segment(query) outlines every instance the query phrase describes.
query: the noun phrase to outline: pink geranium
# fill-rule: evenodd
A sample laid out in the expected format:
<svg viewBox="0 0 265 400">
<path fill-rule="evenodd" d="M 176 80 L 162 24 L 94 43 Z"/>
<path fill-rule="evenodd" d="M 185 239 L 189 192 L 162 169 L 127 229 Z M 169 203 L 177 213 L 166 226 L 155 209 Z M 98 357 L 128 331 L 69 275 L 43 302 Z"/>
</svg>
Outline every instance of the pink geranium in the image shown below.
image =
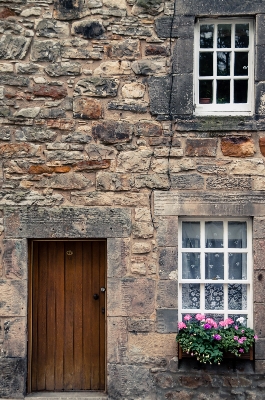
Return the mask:
<svg viewBox="0 0 265 400">
<path fill-rule="evenodd" d="M 188 321 L 193 318 L 188 314 L 184 316 L 184 320 L 187 321 Z"/>
<path fill-rule="evenodd" d="M 254 335 L 254 339 L 257 340 L 258 338 L 258 336 L 256 335 Z"/>
<path fill-rule="evenodd" d="M 240 348 L 239 351 L 240 353 L 244 353 L 244 349 Z"/>
<path fill-rule="evenodd" d="M 195 318 L 199 321 L 201 321 L 205 320 L 205 315 L 201 314 L 196 314 Z"/>
<path fill-rule="evenodd" d="M 206 324 L 207 323 L 211 325 L 211 327 L 217 328 L 217 323 L 211 318 L 207 318 L 206 320 Z"/>
<path fill-rule="evenodd" d="M 179 322 L 178 325 L 179 330 L 180 329 L 187 328 L 186 324 L 183 322 Z"/>
</svg>

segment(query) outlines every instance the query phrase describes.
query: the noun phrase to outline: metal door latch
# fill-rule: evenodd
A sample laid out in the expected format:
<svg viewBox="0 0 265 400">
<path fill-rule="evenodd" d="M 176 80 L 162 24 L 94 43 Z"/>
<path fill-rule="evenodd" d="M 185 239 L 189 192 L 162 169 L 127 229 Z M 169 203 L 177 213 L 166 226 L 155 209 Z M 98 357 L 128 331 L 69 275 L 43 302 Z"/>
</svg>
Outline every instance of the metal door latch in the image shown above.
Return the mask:
<svg viewBox="0 0 265 400">
<path fill-rule="evenodd" d="M 101 287 L 101 292 L 105 292 L 106 290 L 106 288 L 105 287 Z"/>
</svg>

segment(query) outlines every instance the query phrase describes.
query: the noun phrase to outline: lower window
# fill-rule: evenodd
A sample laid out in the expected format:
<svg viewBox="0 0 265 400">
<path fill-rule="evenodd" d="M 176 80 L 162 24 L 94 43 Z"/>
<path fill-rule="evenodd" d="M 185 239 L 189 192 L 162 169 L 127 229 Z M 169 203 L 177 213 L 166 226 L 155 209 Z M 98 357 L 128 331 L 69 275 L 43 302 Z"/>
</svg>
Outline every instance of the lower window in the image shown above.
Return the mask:
<svg viewBox="0 0 265 400">
<path fill-rule="evenodd" d="M 182 218 L 179 223 L 179 317 L 180 322 L 186 314 L 194 315 L 200 313 L 217 320 L 223 320 L 229 317 L 235 320 L 240 317 L 245 317 L 248 326 L 252 327 L 252 234 L 252 219 L 238 219 L 234 218 L 222 219 L 190 219 Z"/>
</svg>

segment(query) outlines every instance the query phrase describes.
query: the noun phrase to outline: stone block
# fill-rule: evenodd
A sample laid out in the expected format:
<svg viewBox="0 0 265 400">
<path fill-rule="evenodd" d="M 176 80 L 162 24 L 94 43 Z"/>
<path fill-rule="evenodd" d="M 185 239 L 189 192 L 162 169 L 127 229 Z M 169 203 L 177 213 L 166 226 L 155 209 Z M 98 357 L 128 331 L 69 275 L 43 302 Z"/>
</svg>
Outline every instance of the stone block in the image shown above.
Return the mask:
<svg viewBox="0 0 265 400">
<path fill-rule="evenodd" d="M 151 222 L 150 223 L 144 222 L 135 222 L 133 225 L 133 231 L 132 231 L 134 239 L 135 238 L 142 238 L 144 239 L 153 237 L 154 232 L 154 228 Z"/>
<path fill-rule="evenodd" d="M 44 84 L 40 84 L 38 85 L 34 85 L 33 88 L 33 95 L 37 97 L 47 97 L 51 98 L 55 100 L 61 99 L 67 96 L 67 91 L 65 87 L 61 86 L 49 85 Z"/>
<path fill-rule="evenodd" d="M 254 284 L 254 302 L 257 303 L 263 303 L 264 301 L 265 281 L 265 274 L 264 267 L 263 265 L 263 269 L 255 270 L 254 272 L 254 276 L 253 280 Z"/>
<path fill-rule="evenodd" d="M 7 143 L 5 144 L 0 144 L 0 156 L 3 158 L 13 158 L 11 157 L 20 158 L 31 157 L 40 155 L 40 146 L 27 143 Z"/>
<path fill-rule="evenodd" d="M 222 138 L 221 141 L 221 150 L 223 154 L 223 155 L 233 157 L 249 157 L 253 156 L 255 152 L 255 148 L 254 143 L 252 138 L 236 136 L 237 137 L 230 137 Z"/>
<path fill-rule="evenodd" d="M 49 142 L 54 141 L 57 136 L 57 132 L 53 130 L 47 129 L 44 127 L 40 127 L 36 126 L 32 127 L 26 127 L 21 126 L 15 130 L 15 137 L 16 141 L 31 142 Z"/>
<path fill-rule="evenodd" d="M 156 174 L 167 174 L 168 177 L 169 171 L 169 162 L 168 158 L 159 158 L 157 159 L 153 158 L 151 162 L 151 170 Z"/>
<path fill-rule="evenodd" d="M 26 318 L 27 317 L 0 317 L 0 324 L 2 332 L 0 338 L 0 345 L 1 357 L 15 357 L 13 358 L 20 357 L 26 357 L 27 343 Z"/>
<path fill-rule="evenodd" d="M 16 71 L 17 73 L 26 74 L 35 74 L 35 73 L 40 71 L 41 70 L 41 66 L 37 64 L 31 63 L 27 63 L 21 62 L 16 64 Z"/>
<path fill-rule="evenodd" d="M 265 218 L 262 218 L 254 217 L 253 222 L 253 239 L 261 239 L 265 239 Z M 258 258 L 260 253 L 260 256 L 264 250 L 265 252 L 265 245 L 264 241 L 256 241 L 254 240 L 253 244 L 254 248 L 254 254 L 257 255 Z M 261 265 L 258 262 L 257 260 L 257 265 Z M 261 268 L 259 267 L 258 267 L 259 269 Z"/>
<path fill-rule="evenodd" d="M 130 99 L 138 99 L 143 97 L 145 92 L 145 85 L 141 84 L 143 83 L 135 82 L 131 82 L 133 83 L 128 83 L 124 85 L 123 86 L 121 92 L 122 90 L 122 94 L 123 98 Z"/>
<path fill-rule="evenodd" d="M 134 101 L 131 100 L 130 102 L 126 101 L 119 102 L 113 101 L 109 102 L 107 108 L 110 110 L 115 110 L 128 111 L 136 113 L 146 113 L 148 109 L 148 104 L 147 102 L 139 101 L 138 102 L 134 100 Z"/>
<path fill-rule="evenodd" d="M 102 63 L 101 62 L 100 66 L 95 69 L 94 72 L 95 75 L 110 76 L 123 75 L 127 75 L 131 73 L 130 61 L 120 61 L 122 62 L 116 61 L 107 61 Z"/>
<path fill-rule="evenodd" d="M 87 120 L 94 119 L 98 119 L 102 117 L 102 108 L 101 103 L 97 100 L 89 98 L 83 97 L 75 97 L 73 103 L 73 114 L 74 118 L 84 119 Z"/>
<path fill-rule="evenodd" d="M 177 308 L 178 306 L 178 282 L 175 280 L 161 280 L 158 282 L 157 293 L 157 307 L 160 308 L 166 309 Z"/>
<path fill-rule="evenodd" d="M 172 89 L 171 106 L 170 113 L 174 115 L 180 114 L 181 115 L 188 115 L 192 114 L 193 110 L 193 74 L 185 73 L 173 76 Z"/>
<path fill-rule="evenodd" d="M 45 149 L 44 153 L 49 164 L 54 163 L 58 164 L 57 161 L 60 161 L 61 164 L 70 164 L 75 163 L 79 160 L 83 161 L 84 157 L 83 153 L 79 151 L 70 151 L 66 150 L 66 151 L 61 150 L 47 151 Z"/>
<path fill-rule="evenodd" d="M 160 17 L 155 20 L 155 29 L 158 37 L 165 38 L 189 38 L 193 40 L 194 32 L 194 18 L 192 11 L 189 16 L 179 15 L 174 16 L 176 17 L 166 16 Z"/>
<path fill-rule="evenodd" d="M 159 250 L 159 273 L 160 279 L 168 279 L 173 276 L 175 276 L 178 266 L 178 261 L 177 263 L 178 256 L 176 247 L 167 247 L 163 248 L 161 247 Z M 177 237 L 176 239 L 176 245 L 177 247 Z"/>
<path fill-rule="evenodd" d="M 256 43 L 258 46 L 261 45 L 265 45 L 265 33 L 264 35 L 265 27 L 265 15 L 263 14 L 258 14 L 260 15 L 256 15 Z"/>
<path fill-rule="evenodd" d="M 75 205 L 88 206 L 113 206 L 118 207 L 116 206 L 129 207 L 135 207 L 140 205 L 145 206 L 149 203 L 149 197 L 147 193 L 139 193 L 125 192 L 121 194 L 120 193 L 106 192 L 99 192 L 83 191 L 85 192 L 79 191 L 81 192 L 71 192 L 71 198 Z"/>
<path fill-rule="evenodd" d="M 190 393 L 184 390 L 179 390 L 175 391 L 172 391 L 166 392 L 165 397 L 170 400 L 191 400 L 192 398 L 192 393 Z M 217 398 L 215 399 L 217 400 Z"/>
<path fill-rule="evenodd" d="M 132 246 L 132 253 L 135 254 L 145 254 L 150 252 L 151 251 L 151 247 L 150 243 L 140 242 L 134 242 Z"/>
<path fill-rule="evenodd" d="M 45 40 L 43 41 L 39 40 L 35 40 L 33 43 L 31 51 L 31 60 L 34 61 L 38 61 L 55 62 L 59 59 L 60 55 L 60 50 L 61 46 L 59 42 L 52 40 Z"/>
<path fill-rule="evenodd" d="M 140 57 L 140 48 L 139 46 L 140 44 L 138 39 L 125 39 L 127 40 L 117 42 L 116 44 L 115 41 L 112 45 L 108 46 L 107 51 L 108 56 L 112 58 L 118 59 L 133 60 L 139 57 Z"/>
<path fill-rule="evenodd" d="M 77 82 L 75 89 L 75 93 L 81 95 L 85 96 L 100 97 L 116 97 L 119 83 L 118 79 L 111 78 L 91 77 L 89 78 L 82 79 Z"/>
<path fill-rule="evenodd" d="M 102 143 L 111 144 L 123 142 L 127 142 L 131 140 L 133 131 L 134 129 L 133 125 L 127 122 L 119 121 L 118 122 L 109 120 L 110 121 L 106 121 L 100 122 L 94 122 L 92 125 L 92 134 L 94 138 L 100 140 Z"/>
<path fill-rule="evenodd" d="M 170 335 L 170 334 L 165 335 L 153 332 L 147 334 L 139 332 L 137 334 L 131 333 L 128 334 L 128 357 L 142 356 L 147 358 L 156 357 L 166 357 L 176 355 L 176 347 L 175 336 L 174 334 Z"/>
<path fill-rule="evenodd" d="M 155 384 L 159 387 L 163 389 L 165 389 L 174 388 L 176 385 L 176 383 L 172 375 L 166 372 L 162 372 L 160 373 L 158 372 L 155 376 Z"/>
<path fill-rule="evenodd" d="M 108 146 L 106 146 L 99 144 L 92 143 L 85 146 L 86 153 L 89 160 L 96 160 L 94 161 L 103 160 L 112 160 L 116 159 L 117 152 L 115 148 Z M 97 123 L 93 123 L 96 125 L 97 127 Z"/>
<path fill-rule="evenodd" d="M 107 362 L 110 363 L 119 363 L 117 364 L 125 363 L 127 359 L 127 344 L 128 340 L 127 335 L 128 337 L 127 328 L 127 318 L 121 317 L 109 317 L 108 320 L 108 324 L 107 347 Z"/>
<path fill-rule="evenodd" d="M 55 0 L 54 3 L 54 18 L 61 20 L 70 20 L 79 19 L 86 16 L 91 14 L 91 8 L 100 7 L 102 6 L 102 2 L 99 0 L 90 0 L 85 2 L 82 0 L 78 0 L 74 2 L 73 1 Z"/>
<path fill-rule="evenodd" d="M 157 315 L 157 329 L 156 327 L 157 332 L 162 333 L 177 333 L 178 331 L 178 310 L 173 308 L 168 308 L 170 309 L 161 308 L 163 309 L 157 309 L 156 313 Z M 176 340 L 172 340 L 174 345 L 174 351 L 172 351 L 169 355 L 173 356 L 176 355 L 176 345 L 175 341 Z M 172 334 L 172 339 L 173 339 L 173 335 Z M 168 335 L 165 336 L 168 337 Z M 175 335 L 174 338 L 175 339 Z"/>
<path fill-rule="evenodd" d="M 229 169 L 230 173 L 238 175 L 245 175 L 247 170 L 248 175 L 254 175 L 252 176 L 259 175 L 264 175 L 265 169 L 264 163 L 262 159 L 260 158 L 254 158 L 256 159 L 246 160 L 239 160 L 233 161 L 230 165 L 228 169 Z"/>
<path fill-rule="evenodd" d="M 50 64 L 46 67 L 44 69 L 47 74 L 52 77 L 67 76 L 76 76 L 81 75 L 81 64 L 76 62 L 61 62 L 63 63 L 58 63 Z"/>
<path fill-rule="evenodd" d="M 7 316 L 27 316 L 27 280 L 19 280 L 11 279 L 13 280 L 8 280 L 0 279 L 0 315 L 4 317 Z"/>
<path fill-rule="evenodd" d="M 182 174 L 184 175 L 176 174 L 171 174 L 171 187 L 175 189 L 186 189 L 190 190 L 195 189 L 204 189 L 204 179 L 201 175 L 197 174 Z"/>
<path fill-rule="evenodd" d="M 153 136 L 161 136 L 163 133 L 162 127 L 160 123 L 155 122 L 151 121 L 141 121 L 137 123 L 135 129 L 135 134 L 138 136 L 152 137 Z"/>
<path fill-rule="evenodd" d="M 52 38 L 61 38 L 65 39 L 69 34 L 69 25 L 68 23 L 64 23 L 53 19 L 44 19 L 46 18 L 39 20 L 36 21 L 36 35 L 41 37 Z"/>
<path fill-rule="evenodd" d="M 168 189 L 170 186 L 169 178 L 167 174 L 142 174 L 140 175 L 135 177 L 135 187 L 138 188 L 163 189 Z"/>
<path fill-rule="evenodd" d="M 150 208 L 144 207 L 139 207 L 135 208 L 135 221 L 146 222 L 151 222 L 151 219 Z"/>
<path fill-rule="evenodd" d="M 173 173 L 177 173 L 179 172 L 192 170 L 196 169 L 196 161 L 192 159 L 188 158 L 183 158 L 179 160 L 177 159 L 171 159 L 169 160 L 170 172 Z"/>
<path fill-rule="evenodd" d="M 1 376 L 0 387 L 0 396 L 3 398 L 13 399 L 18 398 L 23 398 L 26 390 L 26 375 L 25 371 L 27 370 L 27 362 L 26 358 L 16 358 L 9 357 L 11 358 L 0 358 L 0 372 Z"/>
<path fill-rule="evenodd" d="M 255 239 L 253 242 L 253 250 L 254 268 L 256 270 L 264 270 L 265 268 L 265 261 L 264 257 L 265 247 L 265 240 L 259 239 Z"/>
<path fill-rule="evenodd" d="M 139 37 L 144 37 L 145 40 L 147 36 L 148 37 L 151 37 L 153 33 L 151 28 L 149 27 L 138 24 L 132 24 L 130 20 L 130 23 L 128 24 L 123 23 L 123 24 L 112 25 L 112 33 L 119 35 L 124 35 L 134 37 L 134 38 Z"/>
<path fill-rule="evenodd" d="M 193 73 L 193 48 L 194 42 L 193 38 L 178 38 L 174 47 L 173 52 L 173 64 L 172 66 L 174 75 L 175 74 L 185 74 Z"/>
<path fill-rule="evenodd" d="M 264 59 L 265 49 L 265 45 L 258 45 L 257 47 L 256 45 L 255 58 L 255 80 L 258 81 L 264 81 L 265 79 L 265 68 L 264 64 L 265 58 Z"/>
<path fill-rule="evenodd" d="M 258 82 L 256 85 L 256 93 L 255 100 L 256 98 L 255 105 L 255 113 L 261 116 L 264 115 L 265 111 L 265 83 L 263 82 Z"/>
<path fill-rule="evenodd" d="M 252 186 L 251 178 L 247 177 L 238 178 L 227 176 L 219 176 L 217 177 L 210 177 L 206 179 L 206 189 L 223 190 L 223 189 L 234 190 L 251 190 Z"/>
<path fill-rule="evenodd" d="M 254 310 L 253 318 L 254 316 L 253 328 L 256 334 L 258 335 L 259 339 L 256 344 L 255 351 L 258 349 L 259 352 L 263 351 L 263 356 L 255 357 L 258 359 L 265 359 L 265 346 L 263 350 L 264 340 L 260 339 L 265 337 L 265 328 L 263 323 L 265 316 L 265 304 L 263 303 L 254 303 Z"/>
<path fill-rule="evenodd" d="M 263 13 L 262 8 L 262 3 L 258 0 L 250 1 L 252 0 L 247 0 L 242 4 L 241 0 L 236 0 L 232 2 L 227 2 L 223 3 L 218 1 L 214 2 L 211 0 L 207 0 L 202 4 L 198 4 L 197 0 L 182 0 L 177 3 L 176 12 L 178 14 L 189 15 L 206 15 L 229 16 L 234 16 L 239 15 L 239 16 L 252 14 L 256 14 Z"/>
<path fill-rule="evenodd" d="M 217 139 L 213 138 L 209 138 L 211 139 L 188 139 L 186 140 L 186 144 L 185 155 L 191 157 L 214 157 L 216 156 L 217 146 Z"/>
<path fill-rule="evenodd" d="M 155 115 L 160 114 L 164 114 L 168 115 L 170 111 L 169 110 L 170 99 L 171 87 L 171 77 L 167 75 L 166 76 L 156 77 L 153 76 L 148 79 L 148 89 L 150 101 L 150 112 Z"/>
<path fill-rule="evenodd" d="M 135 334 L 140 333 L 146 333 L 150 332 L 151 328 L 151 321 L 147 319 L 140 319 L 128 318 L 128 332 L 131 332 Z"/>
<path fill-rule="evenodd" d="M 0 85 L 4 85 L 20 87 L 20 86 L 25 87 L 29 86 L 30 81 L 27 77 L 19 76 L 21 75 L 9 74 L 0 74 Z"/>
<path fill-rule="evenodd" d="M 259 374 L 264 374 L 265 372 L 265 360 L 255 360 L 255 372 Z"/>
<path fill-rule="evenodd" d="M 117 158 L 117 172 L 147 172 L 149 169 L 151 161 L 151 157 L 153 153 L 151 150 L 147 149 L 142 149 L 144 150 L 132 151 L 125 151 L 120 153 Z"/>
<path fill-rule="evenodd" d="M 161 45 L 150 44 L 145 47 L 145 55 L 148 56 L 161 56 L 168 57 L 169 55 L 169 51 L 168 47 Z"/>
<path fill-rule="evenodd" d="M 149 400 L 156 400 L 156 392 L 151 374 L 148 367 L 136 365 L 107 364 L 108 376 L 108 394 L 109 400 L 116 400 L 131 399 L 138 400 L 142 399 Z"/>
<path fill-rule="evenodd" d="M 16 208 L 8 207 L 5 212 L 6 232 L 6 237 L 27 238 L 71 238 L 92 237 L 96 238 L 117 237 L 129 237 L 131 230 L 131 211 L 125 208 L 113 208 L 89 207 L 91 208 L 62 207 L 58 209 L 54 209 L 42 207 L 22 207 Z"/>
<path fill-rule="evenodd" d="M 151 59 L 143 59 L 145 60 L 140 60 L 132 62 L 131 67 L 135 74 L 140 75 L 144 75 L 144 76 L 162 73 L 166 73 L 166 59 L 159 60 Z"/>
<path fill-rule="evenodd" d="M 128 272 L 128 268 L 130 252 L 130 239 L 116 238 L 110 238 L 107 242 L 107 255 L 108 259 L 107 266 L 108 264 L 107 275 L 108 278 L 112 277 L 121 278 L 125 276 Z"/>
<path fill-rule="evenodd" d="M 3 240 L 4 249 L 3 256 L 3 261 L 4 273 L 6 278 L 19 279 L 27 279 L 27 275 L 28 259 L 27 261 L 28 253 L 27 242 L 24 240 Z"/>
<path fill-rule="evenodd" d="M 0 40 L 0 59 L 11 59 L 13 60 L 24 59 L 26 55 L 32 39 L 28 37 L 20 36 L 15 36 L 11 34 L 3 34 Z"/>
<path fill-rule="evenodd" d="M 100 172 L 97 174 L 96 181 L 96 186 L 97 190 L 110 191 L 126 191 L 131 190 L 134 186 L 134 180 L 131 174 L 120 174 L 108 172 Z"/>
<path fill-rule="evenodd" d="M 157 228 L 157 242 L 158 246 L 163 247 L 176 247 L 178 242 L 178 217 L 172 217 L 166 217 L 160 218 L 156 220 Z"/>
<path fill-rule="evenodd" d="M 94 187 L 94 182 L 88 179 L 83 174 L 70 172 L 56 174 L 49 177 L 43 177 L 36 185 L 36 187 L 41 188 L 48 188 L 64 190 L 73 190 L 75 189 L 80 190 L 91 187 Z"/>
</svg>

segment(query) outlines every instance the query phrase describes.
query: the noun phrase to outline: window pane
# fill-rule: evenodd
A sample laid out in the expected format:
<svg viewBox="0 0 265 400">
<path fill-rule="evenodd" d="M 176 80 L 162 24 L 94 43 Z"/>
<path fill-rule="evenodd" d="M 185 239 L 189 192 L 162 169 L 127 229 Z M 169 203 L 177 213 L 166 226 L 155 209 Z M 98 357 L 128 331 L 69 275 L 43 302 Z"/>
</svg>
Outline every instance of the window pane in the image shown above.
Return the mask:
<svg viewBox="0 0 265 400">
<path fill-rule="evenodd" d="M 200 279 L 200 253 L 182 253 L 182 278 L 185 279 Z"/>
<path fill-rule="evenodd" d="M 205 284 L 205 309 L 210 310 L 222 310 L 224 307 L 224 292 L 223 285 L 221 284 Z"/>
<path fill-rule="evenodd" d="M 231 24 L 218 24 L 217 41 L 217 47 L 220 48 L 230 48 L 231 46 Z"/>
<path fill-rule="evenodd" d="M 201 25 L 200 28 L 200 47 L 203 48 L 212 48 L 213 46 L 213 41 L 214 25 Z"/>
<path fill-rule="evenodd" d="M 200 222 L 182 222 L 182 247 L 185 248 L 199 248 L 200 246 Z"/>
<path fill-rule="evenodd" d="M 213 52 L 202 52 L 204 53 L 200 53 L 199 64 L 199 75 L 202 76 L 212 76 L 213 74 Z"/>
<path fill-rule="evenodd" d="M 247 103 L 248 97 L 248 80 L 235 80 L 234 83 L 234 103 Z"/>
<path fill-rule="evenodd" d="M 239 318 L 242 318 L 243 316 L 244 320 L 243 322 L 242 325 L 247 326 L 247 321 L 248 315 L 246 314 L 229 314 L 228 317 L 231 318 L 236 322 L 238 321 L 235 321 Z"/>
<path fill-rule="evenodd" d="M 225 76 L 230 75 L 230 61 L 231 53 L 229 52 L 217 52 L 217 75 L 221 76 Z"/>
<path fill-rule="evenodd" d="M 211 80 L 200 80 L 199 83 L 199 103 L 202 104 L 207 104 L 212 103 L 213 95 L 213 81 Z"/>
<path fill-rule="evenodd" d="M 234 75 L 239 76 L 244 76 L 248 75 L 248 52 L 235 52 L 235 60 L 234 71 Z"/>
<path fill-rule="evenodd" d="M 185 309 L 199 309 L 200 307 L 200 284 L 183 284 L 182 287 L 182 308 Z"/>
<path fill-rule="evenodd" d="M 210 318 L 214 319 L 215 322 L 219 323 L 219 322 L 224 320 L 224 315 L 222 314 L 217 314 L 205 313 L 206 318 Z"/>
<path fill-rule="evenodd" d="M 228 224 L 228 247 L 231 248 L 246 248 L 247 246 L 247 223 L 245 222 L 229 221 Z"/>
<path fill-rule="evenodd" d="M 205 256 L 205 279 L 212 279 L 216 280 L 220 279 L 224 279 L 224 254 L 222 253 L 206 253 Z"/>
<path fill-rule="evenodd" d="M 217 104 L 223 104 L 230 103 L 230 80 L 217 80 L 217 98 L 216 100 Z"/>
<path fill-rule="evenodd" d="M 245 24 L 236 24 L 235 27 L 235 47 L 238 48 L 247 48 L 249 45 L 249 24 L 247 23 Z"/>
<path fill-rule="evenodd" d="M 206 222 L 205 225 L 205 247 L 208 248 L 219 248 L 223 247 L 223 222 L 221 221 L 212 221 L 210 222 Z"/>
<path fill-rule="evenodd" d="M 247 285 L 235 284 L 229 284 L 228 287 L 228 309 L 233 310 L 246 310 L 247 308 Z"/>
<path fill-rule="evenodd" d="M 241 279 L 246 280 L 247 278 L 247 254 L 245 253 L 229 253 L 228 257 L 229 259 L 229 279 Z"/>
</svg>

